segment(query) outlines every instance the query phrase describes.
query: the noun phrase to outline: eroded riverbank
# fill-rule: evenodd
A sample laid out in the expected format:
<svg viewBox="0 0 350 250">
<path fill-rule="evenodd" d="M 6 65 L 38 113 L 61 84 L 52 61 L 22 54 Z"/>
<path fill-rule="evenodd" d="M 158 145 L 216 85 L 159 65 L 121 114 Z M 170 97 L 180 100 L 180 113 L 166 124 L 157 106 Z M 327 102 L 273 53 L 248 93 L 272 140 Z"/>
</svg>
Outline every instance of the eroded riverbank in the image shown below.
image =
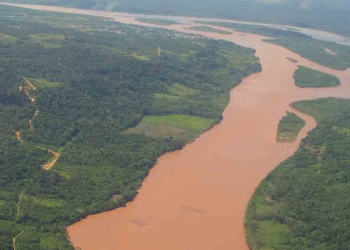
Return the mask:
<svg viewBox="0 0 350 250">
<path fill-rule="evenodd" d="M 247 249 L 243 226 L 244 214 L 248 200 L 259 183 L 271 170 L 295 151 L 300 141 L 316 124 L 312 118 L 298 113 L 307 123 L 293 144 L 276 144 L 276 132 L 279 119 L 285 114 L 286 110 L 291 110 L 289 104 L 295 101 L 329 96 L 348 97 L 350 92 L 350 71 L 341 72 L 329 69 L 304 59 L 281 47 L 263 42 L 261 36 L 238 33 L 231 35 L 225 35 L 185 30 L 185 26 L 178 25 L 169 28 L 185 32 L 201 34 L 208 37 L 228 40 L 255 49 L 263 67 L 263 72 L 246 77 L 242 83 L 231 91 L 231 100 L 223 115 L 223 121 L 182 150 L 162 156 L 143 184 L 136 199 L 125 207 L 102 214 L 91 216 L 67 229 L 74 245 L 84 250 L 109 249 L 139 250 L 144 249 L 164 249 L 175 250 L 200 249 L 204 250 L 221 249 Z M 287 60 L 286 57 L 294 58 L 302 65 L 339 76 L 343 85 L 337 88 L 317 89 L 300 89 L 294 86 L 293 74 L 298 65 Z M 117 21 L 141 24 L 132 17 L 119 17 L 110 12 Z M 59 8 L 63 13 L 65 8 Z M 83 10 L 76 10 L 78 14 Z"/>
</svg>

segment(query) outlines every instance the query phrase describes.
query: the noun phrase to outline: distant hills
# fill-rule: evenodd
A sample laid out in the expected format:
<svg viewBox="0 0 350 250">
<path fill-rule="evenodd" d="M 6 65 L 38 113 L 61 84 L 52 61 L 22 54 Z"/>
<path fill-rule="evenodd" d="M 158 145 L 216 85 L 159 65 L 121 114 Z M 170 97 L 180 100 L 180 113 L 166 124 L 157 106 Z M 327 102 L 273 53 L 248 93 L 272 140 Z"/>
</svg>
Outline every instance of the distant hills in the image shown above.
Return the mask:
<svg viewBox="0 0 350 250">
<path fill-rule="evenodd" d="M 196 0 L 191 1 L 185 0 L 3 0 L 10 2 L 15 2 L 64 6 L 88 9 L 153 14 L 176 15 L 215 17 L 244 20 L 263 22 L 287 24 L 296 26 L 313 28 L 327 30 L 350 37 L 350 19 L 348 16 L 350 9 L 350 1 L 346 0 L 210 0 L 206 1 Z"/>
</svg>

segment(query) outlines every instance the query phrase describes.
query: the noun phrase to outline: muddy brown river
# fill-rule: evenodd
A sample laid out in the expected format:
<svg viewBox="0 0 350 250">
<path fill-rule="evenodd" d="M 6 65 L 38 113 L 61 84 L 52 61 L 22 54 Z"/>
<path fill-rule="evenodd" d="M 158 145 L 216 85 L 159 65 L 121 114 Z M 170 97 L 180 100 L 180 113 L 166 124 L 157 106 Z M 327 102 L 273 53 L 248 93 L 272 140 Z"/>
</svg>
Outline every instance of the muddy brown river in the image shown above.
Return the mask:
<svg viewBox="0 0 350 250">
<path fill-rule="evenodd" d="M 183 24 L 166 28 L 187 32 L 201 34 L 211 38 L 224 39 L 256 50 L 256 54 L 260 59 L 263 69 L 261 73 L 254 74 L 244 79 L 240 85 L 231 90 L 231 99 L 223 114 L 223 121 L 201 136 L 182 150 L 163 155 L 144 182 L 135 200 L 126 206 L 112 211 L 91 216 L 67 228 L 74 247 L 87 250 L 247 250 L 244 227 L 244 216 L 248 201 L 261 180 L 280 163 L 295 152 L 300 142 L 316 124 L 313 118 L 294 111 L 306 121 L 306 125 L 299 134 L 295 143 L 283 144 L 276 143 L 277 124 L 287 111 L 291 111 L 290 103 L 299 100 L 333 96 L 338 97 L 350 97 L 350 70 L 338 71 L 327 68 L 305 59 L 279 46 L 263 42 L 261 36 L 239 33 L 227 35 L 185 30 Z M 342 82 L 341 87 L 317 89 L 302 89 L 295 86 L 293 76 L 298 64 L 303 65 L 338 76 Z M 113 17 L 118 21 L 131 24 L 140 24 L 133 15 L 43 6 L 29 6 L 35 9 Z M 299 64 L 291 63 L 286 57 L 297 59 Z M 149 26 L 156 25 L 142 24 Z"/>
</svg>

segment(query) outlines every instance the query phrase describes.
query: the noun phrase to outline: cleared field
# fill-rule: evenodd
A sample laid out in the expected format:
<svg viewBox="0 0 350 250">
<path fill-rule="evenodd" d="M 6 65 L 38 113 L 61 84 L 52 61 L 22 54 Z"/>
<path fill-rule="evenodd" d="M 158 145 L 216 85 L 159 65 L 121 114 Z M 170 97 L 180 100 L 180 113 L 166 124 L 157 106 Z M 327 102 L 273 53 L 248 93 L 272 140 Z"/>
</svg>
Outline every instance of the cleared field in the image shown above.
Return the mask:
<svg viewBox="0 0 350 250">
<path fill-rule="evenodd" d="M 17 42 L 18 38 L 13 36 L 2 33 L 0 33 L 0 44 L 8 45 Z"/>
<path fill-rule="evenodd" d="M 294 142 L 299 132 L 303 127 L 305 125 L 305 121 L 293 113 L 291 112 L 287 112 L 287 115 L 282 118 L 278 126 L 277 137 L 277 142 L 282 142 L 280 143 L 287 142 Z"/>
<path fill-rule="evenodd" d="M 181 85 L 181 84 L 176 83 L 172 85 L 173 86 L 169 88 L 169 92 L 173 95 L 179 96 L 183 96 L 194 95 L 199 93 L 199 91 L 192 88 Z"/>
<path fill-rule="evenodd" d="M 56 34 L 31 34 L 30 37 L 33 40 L 41 41 L 58 40 L 64 40 L 65 38 L 65 36 L 64 35 Z"/>
<path fill-rule="evenodd" d="M 61 44 L 65 37 L 64 35 L 50 34 L 31 34 L 30 37 L 32 40 L 38 43 L 42 46 L 46 48 L 61 48 L 62 45 Z"/>
<path fill-rule="evenodd" d="M 162 25 L 167 26 L 174 25 L 178 24 L 178 22 L 170 20 L 158 19 L 142 18 L 137 18 L 137 20 L 145 23 L 149 23 L 158 25 Z"/>
<path fill-rule="evenodd" d="M 164 116 L 146 116 L 143 120 L 154 123 L 158 123 L 163 124 L 175 126 L 182 128 L 197 129 L 206 129 L 213 125 L 214 121 L 213 119 L 209 119 L 205 118 L 197 117 L 186 115 L 166 115 Z"/>
<path fill-rule="evenodd" d="M 66 204 L 67 203 L 63 200 L 59 199 L 47 199 L 36 197 L 29 197 L 37 204 L 39 204 L 45 207 L 52 208 L 65 206 Z"/>
<path fill-rule="evenodd" d="M 209 32 L 215 33 L 229 35 L 234 33 L 232 32 L 230 32 L 222 30 L 217 29 L 207 26 L 195 26 L 188 28 L 188 29 L 200 31 Z"/>
<path fill-rule="evenodd" d="M 304 66 L 298 66 L 298 68 L 295 72 L 294 77 L 295 81 L 295 85 L 301 88 L 314 87 L 333 87 L 341 85 L 340 81 L 336 76 L 321 72 Z"/>
<path fill-rule="evenodd" d="M 194 139 L 200 135 L 203 131 L 211 127 L 214 123 L 214 119 L 208 119 L 204 118 L 185 115 L 167 115 L 163 116 L 148 116 L 144 117 L 140 123 L 135 127 L 128 130 L 127 133 L 143 134 L 148 136 L 157 137 L 171 137 L 179 141 L 190 141 Z"/>
<path fill-rule="evenodd" d="M 148 61 L 151 59 L 146 56 L 136 52 L 132 54 L 133 57 L 140 60 Z"/>
<path fill-rule="evenodd" d="M 56 82 L 51 82 L 44 79 L 28 78 L 34 85 L 35 87 L 40 89 L 41 88 L 46 88 L 44 87 L 51 88 L 62 86 L 62 83 Z"/>
<path fill-rule="evenodd" d="M 153 96 L 156 98 L 164 100 L 175 101 L 180 100 L 181 98 L 177 96 L 165 94 L 159 93 L 157 93 Z"/>
</svg>

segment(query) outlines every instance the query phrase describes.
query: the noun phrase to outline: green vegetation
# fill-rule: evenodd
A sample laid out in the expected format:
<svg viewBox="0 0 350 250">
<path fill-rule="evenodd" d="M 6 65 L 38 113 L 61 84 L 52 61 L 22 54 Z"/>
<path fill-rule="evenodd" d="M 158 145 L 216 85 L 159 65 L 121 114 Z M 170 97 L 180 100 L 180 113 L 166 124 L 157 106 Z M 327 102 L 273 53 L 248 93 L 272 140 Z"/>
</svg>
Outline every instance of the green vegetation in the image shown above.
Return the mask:
<svg viewBox="0 0 350 250">
<path fill-rule="evenodd" d="M 39 89 L 42 88 L 46 88 L 44 87 L 51 88 L 58 87 L 62 85 L 62 83 L 55 82 L 51 82 L 44 79 L 40 79 L 31 78 L 27 79 L 30 80 L 30 81 L 35 87 Z"/>
<path fill-rule="evenodd" d="M 9 45 L 14 43 L 19 39 L 15 37 L 7 34 L 1 33 L 0 34 L 0 44 L 3 45 Z"/>
<path fill-rule="evenodd" d="M 212 125 L 213 125 L 214 121 L 213 119 L 209 119 L 198 117 L 191 116 L 187 115 L 167 115 L 163 116 L 148 116 L 144 117 L 144 120 L 148 122 L 164 124 L 175 126 L 183 128 L 197 129 L 201 129 L 203 130 L 207 129 Z"/>
<path fill-rule="evenodd" d="M 282 118 L 279 123 L 277 133 L 277 142 L 282 142 L 280 143 L 287 142 L 294 142 L 297 137 L 298 134 L 305 124 L 305 121 L 299 117 L 294 113 L 290 112 L 287 111 L 287 115 Z"/>
<path fill-rule="evenodd" d="M 316 70 L 303 66 L 299 65 L 297 70 L 294 72 L 295 85 L 302 88 L 313 87 L 333 87 L 341 85 L 340 81 L 336 76 L 332 75 Z"/>
<path fill-rule="evenodd" d="M 159 25 L 170 26 L 170 25 L 174 25 L 178 24 L 178 22 L 170 20 L 158 19 L 142 18 L 137 18 L 137 20 L 142 22 L 147 23 Z"/>
<path fill-rule="evenodd" d="M 350 205 L 350 186 L 349 182 L 350 172 L 349 164 L 350 160 L 350 100 L 330 98 L 307 101 L 294 102 L 293 107 L 314 117 L 318 124 L 317 128 L 311 131 L 307 138 L 303 140 L 297 152 L 290 158 L 281 164 L 265 178 L 256 190 L 248 206 L 245 225 L 249 245 L 251 250 L 268 249 L 283 250 L 290 249 L 329 250 L 340 250 L 347 249 L 350 243 L 349 232 L 349 222 L 348 209 Z"/>
<path fill-rule="evenodd" d="M 56 34 L 31 34 L 30 37 L 32 40 L 38 43 L 42 46 L 46 48 L 59 48 L 61 47 L 62 39 L 63 41 L 66 37 L 64 35 Z"/>
<path fill-rule="evenodd" d="M 177 83 L 175 83 L 168 89 L 169 93 L 173 94 L 173 95 L 182 97 L 187 96 L 194 95 L 199 93 L 199 91 L 190 87 L 185 86 Z"/>
<path fill-rule="evenodd" d="M 186 115 L 167 115 L 163 116 L 147 116 L 143 118 L 139 124 L 135 127 L 128 130 L 128 132 L 139 134 L 144 134 L 149 136 L 158 137 L 172 137 L 177 139 L 182 142 L 189 142 L 196 138 L 200 134 L 204 131 L 209 129 L 215 122 L 215 120 L 206 118 L 192 116 Z"/>
<path fill-rule="evenodd" d="M 267 40 L 268 42 L 276 44 L 284 47 L 302 56 L 315 62 L 333 69 L 340 70 L 345 70 L 350 67 L 350 46 L 339 45 L 334 43 L 326 42 L 309 38 L 296 38 L 292 39 L 285 37 L 280 37 L 273 40 Z M 330 49 L 336 54 L 331 54 L 325 51 L 325 47 Z"/>
<path fill-rule="evenodd" d="M 133 199 L 143 180 L 154 165 L 158 157 L 167 152 L 179 149 L 220 119 L 229 98 L 229 90 L 238 84 L 243 77 L 262 69 L 252 50 L 228 42 L 211 40 L 195 35 L 190 35 L 158 29 L 124 25 L 101 18 L 26 10 L 12 7 L 0 6 L 0 33 L 19 38 L 11 44 L 0 43 L 0 148 L 0 249 L 13 249 L 12 240 L 16 235 L 16 250 L 73 250 L 66 236 L 66 226 L 78 221 L 88 215 L 116 208 Z M 24 84 L 24 76 L 36 87 L 34 104 L 40 111 L 33 121 L 33 131 L 28 124 L 36 109 L 24 91 L 19 91 L 19 86 Z M 52 159 L 52 154 L 36 146 L 59 151 L 61 156 L 51 170 L 46 171 L 40 166 Z M 42 42 L 60 44 L 56 47 L 42 46 Z M 15 136 L 15 131 L 21 131 L 22 144 Z M 140 134 L 132 131 L 138 129 L 146 132 Z M 142 61 L 134 55 L 149 58 Z M 160 46 L 163 53 L 158 53 Z"/>
<path fill-rule="evenodd" d="M 226 35 L 233 34 L 233 32 L 224 31 L 224 30 L 217 29 L 207 26 L 195 26 L 188 28 L 188 29 L 200 31 L 210 32 L 215 33 L 222 34 Z"/>
<path fill-rule="evenodd" d="M 241 24 L 225 22 L 198 22 L 203 24 L 214 25 L 233 29 L 237 31 L 262 35 L 274 39 L 267 39 L 264 41 L 282 46 L 304 57 L 322 65 L 339 70 L 345 70 L 350 67 L 350 46 L 341 45 L 334 43 L 317 40 L 293 30 L 284 30 L 256 25 Z M 327 48 L 333 52 L 333 55 L 324 49 Z"/>
<path fill-rule="evenodd" d="M 298 63 L 298 60 L 291 58 L 287 57 L 286 59 L 294 63 Z"/>
</svg>

